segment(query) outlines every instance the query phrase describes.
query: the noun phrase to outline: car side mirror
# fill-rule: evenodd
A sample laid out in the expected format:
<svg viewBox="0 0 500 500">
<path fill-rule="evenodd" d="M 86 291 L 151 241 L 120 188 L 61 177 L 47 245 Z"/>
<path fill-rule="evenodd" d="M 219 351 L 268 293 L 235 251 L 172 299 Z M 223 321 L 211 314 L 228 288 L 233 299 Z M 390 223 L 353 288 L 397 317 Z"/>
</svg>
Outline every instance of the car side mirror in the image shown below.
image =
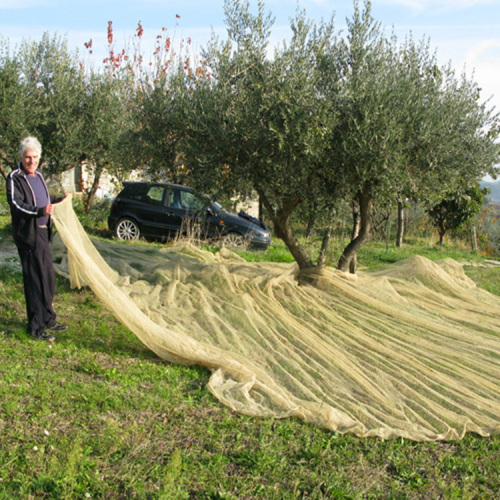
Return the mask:
<svg viewBox="0 0 500 500">
<path fill-rule="evenodd" d="M 207 207 L 206 212 L 208 216 L 214 216 L 216 215 L 214 211 L 211 207 Z"/>
</svg>

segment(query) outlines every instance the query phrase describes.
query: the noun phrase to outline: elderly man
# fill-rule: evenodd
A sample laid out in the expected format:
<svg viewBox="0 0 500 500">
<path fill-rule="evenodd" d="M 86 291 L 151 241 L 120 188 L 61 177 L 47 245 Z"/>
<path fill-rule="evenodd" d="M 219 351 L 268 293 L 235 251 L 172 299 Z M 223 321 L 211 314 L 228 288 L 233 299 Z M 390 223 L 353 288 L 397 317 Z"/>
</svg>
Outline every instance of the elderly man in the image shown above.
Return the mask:
<svg viewBox="0 0 500 500">
<path fill-rule="evenodd" d="M 13 236 L 21 260 L 29 331 L 34 338 L 53 342 L 55 338 L 51 331 L 65 331 L 68 327 L 56 321 L 56 315 L 52 306 L 55 290 L 55 278 L 51 250 L 49 244 L 51 239 L 53 204 L 59 202 L 64 198 L 50 196 L 42 174 L 37 170 L 42 150 L 40 143 L 35 137 L 26 137 L 21 142 L 19 147 L 20 165 L 8 175 L 6 186 L 8 202 L 11 210 Z"/>
</svg>

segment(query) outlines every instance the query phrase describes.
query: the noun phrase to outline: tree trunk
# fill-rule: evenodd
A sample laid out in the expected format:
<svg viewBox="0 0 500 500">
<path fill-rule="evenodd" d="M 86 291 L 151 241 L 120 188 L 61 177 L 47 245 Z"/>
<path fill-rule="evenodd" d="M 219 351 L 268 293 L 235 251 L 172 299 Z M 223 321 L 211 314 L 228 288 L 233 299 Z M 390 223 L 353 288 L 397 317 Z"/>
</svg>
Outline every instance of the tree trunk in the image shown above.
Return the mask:
<svg viewBox="0 0 500 500">
<path fill-rule="evenodd" d="M 438 244 L 441 248 L 443 245 L 445 233 L 446 231 L 439 230 L 438 232 L 439 236 L 439 240 Z"/>
<path fill-rule="evenodd" d="M 331 237 L 332 232 L 333 228 L 333 213 L 329 218 L 330 220 L 328 226 L 325 231 L 323 236 L 322 243 L 317 263 L 317 267 L 323 267 L 325 264 L 327 251 Z"/>
<path fill-rule="evenodd" d="M 279 210 L 276 215 L 275 230 L 276 236 L 282 239 L 296 261 L 300 269 L 310 268 L 314 266 L 312 260 L 303 246 L 299 243 L 292 230 L 290 224 L 290 213 L 286 210 Z"/>
<path fill-rule="evenodd" d="M 441 217 L 437 222 L 436 227 L 439 237 L 438 245 L 441 247 L 443 246 L 445 233 L 447 232 L 447 227 L 446 229 L 447 222 L 445 218 Z"/>
<path fill-rule="evenodd" d="M 356 257 L 358 252 L 371 237 L 371 219 L 372 205 L 370 193 L 370 189 L 368 185 L 364 185 L 361 192 L 358 194 L 359 212 L 359 233 L 353 237 L 351 241 L 344 250 L 338 262 L 338 269 L 344 272 L 348 271 L 353 274 L 356 272 Z M 353 226 L 353 232 L 356 231 L 356 226 Z"/>
<path fill-rule="evenodd" d="M 398 209 L 397 226 L 396 247 L 402 247 L 403 243 L 404 235 L 405 213 L 404 205 L 402 201 L 398 201 Z"/>
<path fill-rule="evenodd" d="M 478 251 L 478 247 L 477 236 L 476 227 L 474 226 L 472 226 L 471 231 L 471 242 L 472 248 L 474 251 Z"/>
<path fill-rule="evenodd" d="M 5 180 L 7 179 L 7 177 L 8 173 L 5 170 L 3 166 L 3 162 L 10 163 L 8 155 L 1 149 L 0 150 L 0 173 Z"/>
<path fill-rule="evenodd" d="M 358 237 L 360 230 L 360 219 L 359 204 L 357 201 L 353 201 L 352 208 L 352 214 L 353 218 L 352 227 L 351 238 L 351 242 Z M 357 265 L 357 255 L 355 254 L 349 263 L 349 271 L 351 274 L 355 274 Z"/>
<path fill-rule="evenodd" d="M 312 203 L 309 208 L 309 216 L 308 221 L 305 232 L 305 237 L 308 238 L 311 236 L 315 224 L 317 212 L 317 205 L 316 203 Z"/>
<path fill-rule="evenodd" d="M 84 210 L 87 214 L 89 212 L 97 191 L 99 187 L 100 183 L 100 179 L 102 174 L 104 170 L 104 166 L 96 166 L 94 172 L 94 176 L 91 188 L 86 199 L 84 206 Z"/>
<path fill-rule="evenodd" d="M 275 233 L 278 238 L 282 239 L 294 258 L 301 270 L 314 267 L 312 260 L 303 246 L 299 242 L 293 233 L 290 223 L 290 218 L 294 210 L 302 201 L 298 198 L 291 198 L 285 201 L 283 206 L 274 211 L 265 195 L 260 195 L 264 205 L 269 213 L 273 223 Z"/>
<path fill-rule="evenodd" d="M 4 169 L 3 166 L 2 162 L 0 160 L 0 173 L 4 179 L 5 180 L 7 180 L 7 174 Z"/>
</svg>

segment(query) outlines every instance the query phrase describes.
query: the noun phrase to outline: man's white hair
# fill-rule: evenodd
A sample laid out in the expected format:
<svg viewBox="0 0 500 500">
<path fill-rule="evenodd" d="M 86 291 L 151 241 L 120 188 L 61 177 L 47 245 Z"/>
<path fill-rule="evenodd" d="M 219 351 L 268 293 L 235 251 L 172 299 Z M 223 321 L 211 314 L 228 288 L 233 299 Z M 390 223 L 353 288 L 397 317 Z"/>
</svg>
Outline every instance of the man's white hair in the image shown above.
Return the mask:
<svg viewBox="0 0 500 500">
<path fill-rule="evenodd" d="M 33 150 L 38 152 L 38 155 L 41 156 L 42 151 L 42 147 L 40 143 L 37 138 L 32 136 L 24 137 L 20 142 L 19 149 L 19 156 L 21 160 L 27 151 Z"/>
</svg>

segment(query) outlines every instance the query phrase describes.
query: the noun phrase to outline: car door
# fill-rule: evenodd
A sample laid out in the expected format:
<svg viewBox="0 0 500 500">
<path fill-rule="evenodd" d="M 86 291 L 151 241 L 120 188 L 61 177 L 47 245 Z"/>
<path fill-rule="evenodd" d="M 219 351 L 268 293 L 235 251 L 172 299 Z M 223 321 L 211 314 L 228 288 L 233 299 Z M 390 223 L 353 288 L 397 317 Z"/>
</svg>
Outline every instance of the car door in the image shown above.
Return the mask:
<svg viewBox="0 0 500 500">
<path fill-rule="evenodd" d="M 165 237 L 167 233 L 165 226 L 164 219 L 166 196 L 166 186 L 158 184 L 146 185 L 136 193 L 137 204 L 135 210 L 140 223 L 143 234 L 153 237 Z"/>
<path fill-rule="evenodd" d="M 188 189 L 177 186 L 170 187 L 168 207 L 168 225 L 177 231 L 187 236 L 201 237 L 205 237 L 206 210 L 208 205 L 208 200 L 207 200 Z"/>
</svg>

